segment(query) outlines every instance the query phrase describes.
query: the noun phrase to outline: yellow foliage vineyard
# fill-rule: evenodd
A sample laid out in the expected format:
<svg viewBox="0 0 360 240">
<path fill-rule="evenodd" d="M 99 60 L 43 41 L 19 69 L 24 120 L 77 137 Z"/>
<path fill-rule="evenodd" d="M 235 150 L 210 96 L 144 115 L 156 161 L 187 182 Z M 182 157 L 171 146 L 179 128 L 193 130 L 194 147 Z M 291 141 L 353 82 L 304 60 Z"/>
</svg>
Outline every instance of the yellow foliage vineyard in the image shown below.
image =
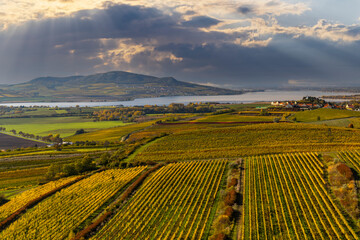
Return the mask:
<svg viewBox="0 0 360 240">
<path fill-rule="evenodd" d="M 69 187 L 64 189 L 41 202 L 29 210 L 7 228 L 0 233 L 0 239 L 14 239 L 18 240 L 43 239 L 64 239 L 73 234 L 73 230 L 78 226 L 103 204 L 147 167 L 137 167 L 129 169 L 117 169 L 109 170 L 97 173 L 74 184 Z"/>
<path fill-rule="evenodd" d="M 316 154 L 312 153 L 306 153 L 294 154 L 285 154 L 249 157 L 246 161 L 246 166 L 244 196 L 243 233 L 242 239 L 296 239 L 300 240 L 305 239 L 359 239 L 358 230 L 355 223 L 333 199 L 325 187 L 325 181 L 323 177 L 323 165 Z"/>
<path fill-rule="evenodd" d="M 360 149 L 360 131 L 354 129 L 332 128 L 321 126 L 302 124 L 279 123 L 277 124 L 263 124 L 238 127 L 232 127 L 216 129 L 196 130 L 185 132 L 175 133 L 160 140 L 135 156 L 134 161 L 145 161 L 150 160 L 155 161 L 178 160 L 213 159 L 218 158 L 235 158 L 239 156 L 245 156 L 275 153 L 309 151 L 330 151 Z"/>
<path fill-rule="evenodd" d="M 213 208 L 220 184 L 227 162 L 224 160 L 215 160 L 211 161 L 207 161 L 185 162 L 167 165 L 159 170 L 152 176 L 150 177 L 133 197 L 93 238 L 94 239 L 186 239 L 201 239 L 204 235 L 210 213 Z"/>
<path fill-rule="evenodd" d="M 55 181 L 50 182 L 41 186 L 31 189 L 20 194 L 11 199 L 12 200 L 8 202 L 0 207 L 0 221 L 1 221 L 22 207 L 29 202 L 37 198 L 46 193 L 51 191 L 76 179 L 78 177 L 68 177 L 70 178 L 66 178 Z"/>
<path fill-rule="evenodd" d="M 338 154 L 339 158 L 348 163 L 355 169 L 358 174 L 360 174 L 360 152 L 358 151 L 349 151 L 345 152 L 339 152 Z"/>
</svg>

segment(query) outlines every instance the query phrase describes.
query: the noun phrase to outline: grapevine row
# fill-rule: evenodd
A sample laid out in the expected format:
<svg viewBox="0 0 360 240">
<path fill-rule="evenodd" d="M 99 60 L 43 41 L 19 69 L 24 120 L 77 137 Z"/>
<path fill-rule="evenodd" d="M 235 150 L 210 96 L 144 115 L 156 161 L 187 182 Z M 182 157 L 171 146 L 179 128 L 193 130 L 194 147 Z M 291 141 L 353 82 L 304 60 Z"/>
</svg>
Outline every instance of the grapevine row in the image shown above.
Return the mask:
<svg viewBox="0 0 360 240">
<path fill-rule="evenodd" d="M 283 154 L 249 157 L 246 161 L 244 200 L 243 233 L 242 239 L 271 239 L 275 238 L 290 239 L 358 239 L 357 232 L 351 227 L 354 226 L 351 219 L 346 219 L 338 206 L 327 191 L 323 177 L 323 165 L 318 157 L 316 153 L 292 153 L 288 154 Z"/>
<path fill-rule="evenodd" d="M 227 162 L 224 160 L 214 160 L 212 161 L 207 161 L 185 162 L 167 165 L 150 177 L 127 204 L 92 238 L 94 239 L 202 239 L 209 216 L 214 203 Z"/>
<path fill-rule="evenodd" d="M 110 198 L 147 167 L 138 167 L 130 169 L 117 169 L 109 170 L 97 173 L 66 188 L 41 202 L 27 212 L 14 222 L 7 228 L 0 233 L 0 239 L 62 239 L 70 237 L 74 234 L 73 230 L 75 229 Z"/>
</svg>

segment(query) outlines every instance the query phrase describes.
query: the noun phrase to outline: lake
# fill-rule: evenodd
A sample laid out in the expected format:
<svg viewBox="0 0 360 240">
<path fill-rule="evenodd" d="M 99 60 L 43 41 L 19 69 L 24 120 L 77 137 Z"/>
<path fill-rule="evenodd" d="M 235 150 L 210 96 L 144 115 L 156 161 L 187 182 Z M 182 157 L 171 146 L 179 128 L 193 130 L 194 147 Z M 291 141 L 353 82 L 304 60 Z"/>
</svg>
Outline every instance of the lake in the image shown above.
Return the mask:
<svg viewBox="0 0 360 240">
<path fill-rule="evenodd" d="M 23 106 L 28 107 L 32 106 L 67 107 L 74 107 L 78 105 L 82 107 L 115 106 L 123 105 L 124 106 L 132 106 L 155 105 L 167 105 L 173 103 L 182 103 L 187 104 L 191 102 L 208 102 L 231 103 L 247 103 L 269 101 L 276 101 L 299 100 L 306 96 L 320 97 L 324 95 L 352 95 L 356 93 L 336 92 L 310 91 L 276 91 L 269 90 L 262 92 L 251 92 L 239 95 L 228 95 L 206 96 L 172 96 L 168 97 L 146 98 L 141 98 L 130 101 L 104 102 L 40 102 L 18 103 L 2 103 L 0 106 Z M 335 99 L 330 101 L 336 101 Z"/>
</svg>

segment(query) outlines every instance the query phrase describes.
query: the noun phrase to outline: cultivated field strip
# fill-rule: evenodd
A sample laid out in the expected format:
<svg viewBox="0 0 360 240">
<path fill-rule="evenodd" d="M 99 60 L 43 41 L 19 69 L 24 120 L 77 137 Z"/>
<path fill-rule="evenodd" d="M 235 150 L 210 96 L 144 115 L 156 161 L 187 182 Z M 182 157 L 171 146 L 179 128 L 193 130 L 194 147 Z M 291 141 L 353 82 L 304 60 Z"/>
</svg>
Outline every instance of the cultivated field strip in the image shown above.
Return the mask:
<svg viewBox="0 0 360 240">
<path fill-rule="evenodd" d="M 77 178 L 78 177 L 68 177 L 70 178 L 65 178 L 55 181 L 53 181 L 35 188 L 26 191 L 18 195 L 13 198 L 8 202 L 0 207 L 0 221 L 11 215 L 13 213 L 18 210 L 25 205 L 35 199 L 51 191 L 68 183 L 69 183 Z"/>
<path fill-rule="evenodd" d="M 246 166 L 244 196 L 244 206 L 242 239 L 296 239 L 300 240 L 305 239 L 358 239 L 357 233 L 353 228 L 355 225 L 352 219 L 346 219 L 340 208 L 333 200 L 325 188 L 325 182 L 322 175 L 322 165 L 316 153 L 292 153 L 288 154 L 283 154 L 249 157 L 246 161 Z"/>
<path fill-rule="evenodd" d="M 353 150 L 355 151 L 347 151 L 339 152 L 338 154 L 339 158 L 348 163 L 352 165 L 355 171 L 359 174 L 360 174 L 360 152 L 357 150 Z"/>
<path fill-rule="evenodd" d="M 77 227 L 110 198 L 120 190 L 147 167 L 137 167 L 129 169 L 117 169 L 109 170 L 97 173 L 66 188 L 41 202 L 33 208 L 29 210 L 11 225 L 0 233 L 0 239 L 63 239 L 73 235 L 73 230 Z"/>
<path fill-rule="evenodd" d="M 92 239 L 202 239 L 206 228 L 211 211 L 214 205 L 215 201 L 226 166 L 227 160 L 213 160 L 211 161 L 199 161 L 185 162 L 167 165 L 150 177 L 133 197 Z"/>
</svg>

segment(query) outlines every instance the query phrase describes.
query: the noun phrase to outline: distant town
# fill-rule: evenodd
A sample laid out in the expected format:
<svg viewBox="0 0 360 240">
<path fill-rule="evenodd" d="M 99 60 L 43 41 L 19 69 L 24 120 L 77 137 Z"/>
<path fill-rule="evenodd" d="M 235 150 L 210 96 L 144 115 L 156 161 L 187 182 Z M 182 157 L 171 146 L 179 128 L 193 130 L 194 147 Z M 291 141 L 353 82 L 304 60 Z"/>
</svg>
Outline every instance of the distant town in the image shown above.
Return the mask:
<svg viewBox="0 0 360 240">
<path fill-rule="evenodd" d="M 302 100 L 298 101 L 275 101 L 271 102 L 271 105 L 275 107 L 281 107 L 279 108 L 298 110 L 307 110 L 323 108 L 332 109 L 343 109 L 355 111 L 360 111 L 360 105 L 357 103 L 348 103 L 340 102 L 342 103 L 327 102 L 324 100 L 318 98 L 312 97 L 304 97 Z"/>
</svg>

